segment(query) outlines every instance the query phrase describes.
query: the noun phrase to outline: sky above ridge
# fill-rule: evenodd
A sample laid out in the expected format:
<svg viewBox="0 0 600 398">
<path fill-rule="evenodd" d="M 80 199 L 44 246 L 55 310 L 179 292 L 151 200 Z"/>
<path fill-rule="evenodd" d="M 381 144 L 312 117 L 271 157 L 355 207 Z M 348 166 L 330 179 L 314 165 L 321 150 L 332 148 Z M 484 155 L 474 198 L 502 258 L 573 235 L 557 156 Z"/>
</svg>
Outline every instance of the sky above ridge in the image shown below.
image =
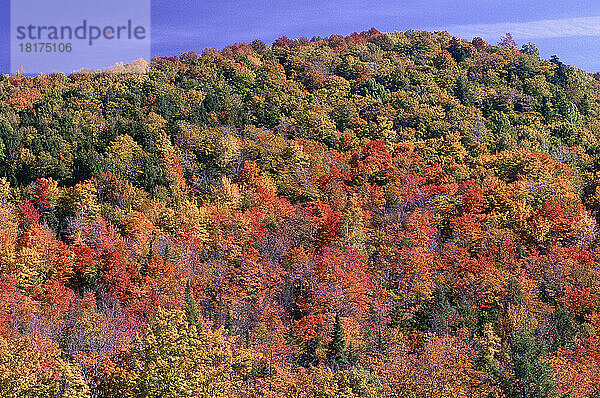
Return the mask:
<svg viewBox="0 0 600 398">
<path fill-rule="evenodd" d="M 453 35 L 468 40 L 479 35 L 494 45 L 507 32 L 511 32 L 519 45 L 529 42 L 536 44 L 543 59 L 555 54 L 564 62 L 594 73 L 600 70 L 600 2 L 571 0 L 559 1 L 526 0 L 516 1 L 482 0 L 478 1 L 456 0 L 413 0 L 397 1 L 385 0 L 365 1 L 345 0 L 292 2 L 288 1 L 174 0 L 152 0 L 151 17 L 152 25 L 151 56 L 177 55 L 185 51 L 194 50 L 199 52 L 206 47 L 222 48 L 229 44 L 259 39 L 269 44 L 279 37 L 285 35 L 291 38 L 350 34 L 374 27 L 381 31 L 403 31 L 411 29 L 433 30 L 446 30 Z M 9 0 L 0 0 L 0 72 L 8 74 L 9 70 L 10 23 Z"/>
</svg>

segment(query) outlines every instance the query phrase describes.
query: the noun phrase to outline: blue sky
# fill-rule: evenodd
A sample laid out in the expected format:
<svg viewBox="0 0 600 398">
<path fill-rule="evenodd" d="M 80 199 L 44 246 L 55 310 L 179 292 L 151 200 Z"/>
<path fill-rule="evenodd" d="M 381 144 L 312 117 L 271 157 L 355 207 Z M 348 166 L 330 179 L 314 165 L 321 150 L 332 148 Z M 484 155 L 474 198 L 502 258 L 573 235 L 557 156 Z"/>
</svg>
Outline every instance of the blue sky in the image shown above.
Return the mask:
<svg viewBox="0 0 600 398">
<path fill-rule="evenodd" d="M 543 57 L 548 58 L 555 53 L 564 62 L 592 72 L 600 72 L 600 2 L 572 0 L 558 1 L 525 0 L 517 1 L 483 0 L 476 1 L 458 0 L 416 0 L 394 1 L 387 0 L 365 1 L 346 0 L 293 2 L 250 0 L 234 1 L 152 0 L 152 55 L 175 55 L 188 50 L 200 51 L 207 47 L 222 48 L 228 44 L 259 39 L 269 44 L 282 35 L 291 37 L 339 34 L 347 34 L 375 27 L 381 31 L 402 31 L 410 29 L 445 30 L 461 38 L 470 39 L 476 34 L 495 44 L 505 32 L 510 31 L 518 43 L 535 42 Z M 9 33 L 9 0 L 0 0 L 0 71 L 8 73 Z"/>
</svg>

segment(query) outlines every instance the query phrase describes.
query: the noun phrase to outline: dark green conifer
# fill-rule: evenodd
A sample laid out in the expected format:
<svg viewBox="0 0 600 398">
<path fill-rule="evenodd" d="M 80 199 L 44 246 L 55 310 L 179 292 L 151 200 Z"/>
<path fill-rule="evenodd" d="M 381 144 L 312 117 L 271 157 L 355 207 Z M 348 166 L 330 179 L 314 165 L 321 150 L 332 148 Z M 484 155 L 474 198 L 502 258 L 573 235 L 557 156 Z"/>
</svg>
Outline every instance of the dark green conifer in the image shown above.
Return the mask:
<svg viewBox="0 0 600 398">
<path fill-rule="evenodd" d="M 505 381 L 507 396 L 511 398 L 549 398 L 558 396 L 555 385 L 552 380 L 552 368 L 546 359 L 548 353 L 545 344 L 537 339 L 530 330 L 524 330 L 518 335 L 511 348 L 512 368 L 512 380 Z"/>
<path fill-rule="evenodd" d="M 185 302 L 187 320 L 190 324 L 197 325 L 199 317 L 194 298 L 191 282 L 188 280 L 186 285 L 185 294 L 184 298 Z"/>
<path fill-rule="evenodd" d="M 327 355 L 328 361 L 333 370 L 338 370 L 347 367 L 348 363 L 348 358 L 346 348 L 345 335 L 341 323 L 339 313 L 336 313 L 334 328 L 331 337 L 331 341 L 328 346 Z"/>
</svg>

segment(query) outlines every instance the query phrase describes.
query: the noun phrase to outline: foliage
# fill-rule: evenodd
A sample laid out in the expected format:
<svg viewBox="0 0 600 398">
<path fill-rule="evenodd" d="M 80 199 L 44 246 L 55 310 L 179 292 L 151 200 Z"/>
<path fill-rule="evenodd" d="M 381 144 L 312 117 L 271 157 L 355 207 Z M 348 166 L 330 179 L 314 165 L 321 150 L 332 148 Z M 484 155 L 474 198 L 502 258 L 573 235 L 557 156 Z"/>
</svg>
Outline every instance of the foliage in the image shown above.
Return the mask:
<svg viewBox="0 0 600 398">
<path fill-rule="evenodd" d="M 0 82 L 0 390 L 7 396 L 120 397 L 514 397 L 595 396 L 599 394 L 600 254 L 596 223 L 600 218 L 600 84 L 597 77 L 562 63 L 556 56 L 544 61 L 533 42 L 519 48 L 509 33 L 495 46 L 475 37 L 470 43 L 443 32 L 387 32 L 371 31 L 309 40 L 281 37 L 270 47 L 259 41 L 153 59 L 143 73 L 133 73 L 136 65 L 124 67 L 122 73 L 83 73 L 1 77 Z"/>
</svg>

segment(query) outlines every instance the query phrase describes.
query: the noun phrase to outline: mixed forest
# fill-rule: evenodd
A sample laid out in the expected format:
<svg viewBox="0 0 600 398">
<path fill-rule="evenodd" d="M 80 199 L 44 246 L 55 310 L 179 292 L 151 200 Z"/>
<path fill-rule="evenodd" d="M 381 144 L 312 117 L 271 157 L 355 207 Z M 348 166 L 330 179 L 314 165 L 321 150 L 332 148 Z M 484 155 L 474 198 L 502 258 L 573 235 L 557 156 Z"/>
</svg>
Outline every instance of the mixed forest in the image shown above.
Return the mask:
<svg viewBox="0 0 600 398">
<path fill-rule="evenodd" d="M 509 34 L 493 45 L 478 37 L 468 42 L 441 32 L 414 31 L 385 33 L 373 29 L 345 37 L 280 38 L 269 47 L 260 41 L 154 59 L 112 71 L 0 76 L 0 391 L 4 397 L 249 397 L 331 398 L 338 397 L 488 398 L 597 397 L 600 386 L 600 77 L 567 65 L 556 56 L 544 61 L 532 42 L 519 48 Z"/>
</svg>

